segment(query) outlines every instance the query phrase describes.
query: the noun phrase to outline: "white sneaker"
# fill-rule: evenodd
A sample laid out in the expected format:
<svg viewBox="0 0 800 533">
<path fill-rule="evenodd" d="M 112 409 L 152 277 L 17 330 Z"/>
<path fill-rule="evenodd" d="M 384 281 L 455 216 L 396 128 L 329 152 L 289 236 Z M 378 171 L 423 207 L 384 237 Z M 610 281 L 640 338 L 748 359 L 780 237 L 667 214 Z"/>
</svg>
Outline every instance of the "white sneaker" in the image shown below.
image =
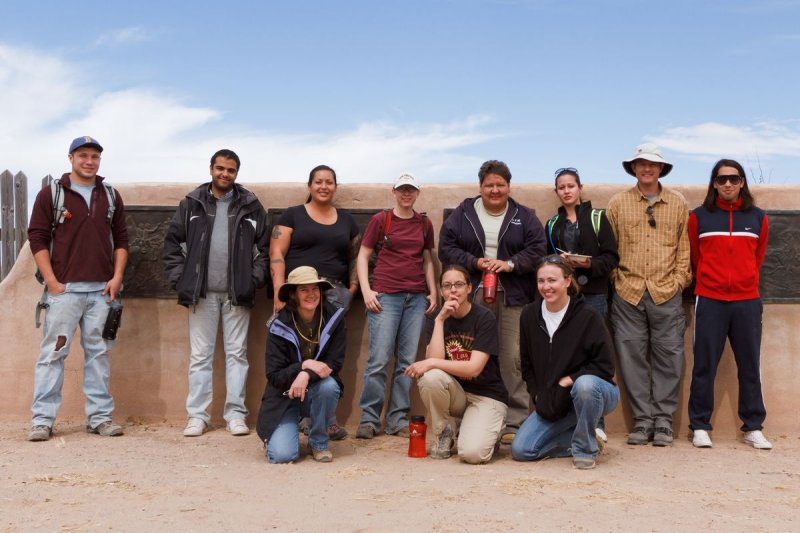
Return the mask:
<svg viewBox="0 0 800 533">
<path fill-rule="evenodd" d="M 207 425 L 202 419 L 196 418 L 189 418 L 186 426 L 182 434 L 186 437 L 195 437 L 203 435 L 207 429 Z"/>
<path fill-rule="evenodd" d="M 706 430 L 696 429 L 698 430 L 693 430 L 693 436 L 692 443 L 694 447 L 701 448 L 712 448 L 712 442 L 708 433 Z"/>
<path fill-rule="evenodd" d="M 232 419 L 227 425 L 227 429 L 231 434 L 235 436 L 240 436 L 247 435 L 251 432 L 243 419 Z"/>
<path fill-rule="evenodd" d="M 608 443 L 608 439 L 607 435 L 604 430 L 598 427 L 599 428 L 595 428 L 595 430 L 596 440 L 601 441 L 604 443 Z"/>
<path fill-rule="evenodd" d="M 773 445 L 763 435 L 762 431 L 758 430 L 754 430 L 745 433 L 744 438 L 745 443 L 752 445 L 754 448 L 759 449 L 769 450 L 773 448 Z"/>
</svg>

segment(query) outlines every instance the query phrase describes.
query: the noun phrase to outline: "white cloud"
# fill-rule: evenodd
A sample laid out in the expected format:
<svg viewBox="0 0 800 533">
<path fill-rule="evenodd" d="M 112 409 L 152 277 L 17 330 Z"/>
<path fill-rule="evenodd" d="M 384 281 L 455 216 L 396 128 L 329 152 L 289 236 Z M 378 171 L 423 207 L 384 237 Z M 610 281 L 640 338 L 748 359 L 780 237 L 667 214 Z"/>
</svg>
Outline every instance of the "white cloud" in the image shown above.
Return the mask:
<svg viewBox="0 0 800 533">
<path fill-rule="evenodd" d="M 116 46 L 152 40 L 153 34 L 144 28 L 138 27 L 133 27 L 121 28 L 109 31 L 102 34 L 95 40 L 95 46 Z"/>
<path fill-rule="evenodd" d="M 673 151 L 702 158 L 735 157 L 748 157 L 752 158 L 778 156 L 796 157 L 800 152 L 800 121 L 766 121 L 747 126 L 738 126 L 712 122 L 704 123 L 692 126 L 671 128 L 660 134 L 651 136 L 646 139 Z"/>
<path fill-rule="evenodd" d="M 131 181 L 197 181 L 207 178 L 208 157 L 221 147 L 235 149 L 242 159 L 242 181 L 304 181 L 310 168 L 322 162 L 334 167 L 343 182 L 390 181 L 402 171 L 412 171 L 425 181 L 446 181 L 471 176 L 481 162 L 458 152 L 463 149 L 498 137 L 487 131 L 492 121 L 489 116 L 471 116 L 455 122 L 401 125 L 390 122 L 364 123 L 353 129 L 333 132 L 285 135 L 278 132 L 254 131 L 251 127 L 226 123 L 221 112 L 212 108 L 187 105 L 181 99 L 152 88 L 133 88 L 105 92 L 92 86 L 101 80 L 85 79 L 85 85 L 78 85 L 71 74 L 80 70 L 67 60 L 36 51 L 20 49 L 0 44 L 0 113 L 4 123 L 0 135 L 0 169 L 21 170 L 34 180 L 48 173 L 57 175 L 67 170 L 66 152 L 71 139 L 79 135 L 93 135 L 105 146 L 101 173 L 116 182 Z"/>
</svg>

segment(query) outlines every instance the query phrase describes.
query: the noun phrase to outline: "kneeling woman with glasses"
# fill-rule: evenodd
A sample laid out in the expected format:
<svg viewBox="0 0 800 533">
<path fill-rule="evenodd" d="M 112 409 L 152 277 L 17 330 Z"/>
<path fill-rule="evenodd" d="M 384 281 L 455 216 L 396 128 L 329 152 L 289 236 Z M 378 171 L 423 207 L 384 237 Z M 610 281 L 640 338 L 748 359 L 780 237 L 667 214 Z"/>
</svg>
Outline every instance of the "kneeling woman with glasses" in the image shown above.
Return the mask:
<svg viewBox="0 0 800 533">
<path fill-rule="evenodd" d="M 270 325 L 267 339 L 266 362 L 267 385 L 263 396 L 257 424 L 258 434 L 267 447 L 267 456 L 270 463 L 289 463 L 299 458 L 299 422 L 302 404 L 306 404 L 311 421 L 308 444 L 314 459 L 320 462 L 331 462 L 333 457 L 329 447 L 328 420 L 333 418 L 343 387 L 338 375 L 344 361 L 346 338 L 344 310 L 324 300 L 322 293 L 333 286 L 328 281 L 321 279 L 313 267 L 303 266 L 294 269 L 280 288 L 279 299 L 287 303 Z"/>
<path fill-rule="evenodd" d="M 595 429 L 601 417 L 611 412 L 618 404 L 619 392 L 614 382 L 613 344 L 602 317 L 577 295 L 578 288 L 572 267 L 559 255 L 549 255 L 543 259 L 537 270 L 537 285 L 541 298 L 525 307 L 522 313 L 520 347 L 522 373 L 536 410 L 525 420 L 512 444 L 512 455 L 515 460 L 527 461 L 553 457 L 573 457 L 574 467 L 581 469 L 593 469 L 602 441 L 596 438 Z"/>
<path fill-rule="evenodd" d="M 507 410 L 508 395 L 500 374 L 498 359 L 498 337 L 495 317 L 490 310 L 470 303 L 468 297 L 472 289 L 467 271 L 462 266 L 451 265 L 444 267 L 440 279 L 440 286 L 444 301 L 435 319 L 429 320 L 426 335 L 429 339 L 425 359 L 414 363 L 407 368 L 405 374 L 418 380 L 419 391 L 432 425 L 434 444 L 428 455 L 434 459 L 445 459 L 450 457 L 454 437 L 450 417 L 461 417 L 461 423 L 458 438 L 458 455 L 462 461 L 473 464 L 486 463 L 491 459 L 503 427 Z"/>
</svg>

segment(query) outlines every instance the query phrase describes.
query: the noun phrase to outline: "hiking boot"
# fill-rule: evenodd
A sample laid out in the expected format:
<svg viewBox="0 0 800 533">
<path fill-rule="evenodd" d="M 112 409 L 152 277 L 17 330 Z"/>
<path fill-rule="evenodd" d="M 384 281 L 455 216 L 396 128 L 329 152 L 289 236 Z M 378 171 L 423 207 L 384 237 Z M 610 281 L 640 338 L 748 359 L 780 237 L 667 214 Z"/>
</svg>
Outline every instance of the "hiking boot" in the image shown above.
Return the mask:
<svg viewBox="0 0 800 533">
<path fill-rule="evenodd" d="M 243 419 L 232 419 L 227 425 L 227 430 L 234 436 L 242 436 L 250 434 L 250 430 Z"/>
<path fill-rule="evenodd" d="M 649 443 L 654 437 L 654 432 L 652 428 L 648 428 L 640 426 L 636 426 L 632 432 L 628 434 L 627 444 L 632 445 L 645 445 Z"/>
<path fill-rule="evenodd" d="M 439 436 L 435 445 L 429 450 L 428 456 L 434 459 L 448 459 L 451 455 L 451 449 L 453 445 L 453 433 L 449 424 L 447 424 Z"/>
<path fill-rule="evenodd" d="M 409 438 L 410 434 L 408 426 L 403 426 L 398 429 L 392 430 L 387 430 L 385 434 L 403 438 Z"/>
<path fill-rule="evenodd" d="M 339 426 L 339 425 L 335 423 L 327 426 L 327 432 L 329 439 L 334 441 L 346 439 L 348 433 L 346 429 Z"/>
<path fill-rule="evenodd" d="M 195 437 L 203 435 L 207 430 L 207 426 L 206 422 L 201 419 L 197 418 L 189 418 L 186 426 L 182 434 L 186 437 Z"/>
<path fill-rule="evenodd" d="M 374 427 L 370 424 L 360 424 L 357 429 L 355 437 L 358 439 L 373 439 L 376 435 L 376 431 Z"/>
<path fill-rule="evenodd" d="M 573 466 L 577 469 L 585 470 L 592 469 L 596 468 L 596 460 L 592 457 L 573 457 Z"/>
<path fill-rule="evenodd" d="M 759 449 L 769 450 L 773 448 L 773 445 L 768 441 L 760 430 L 755 430 L 746 432 L 744 436 L 744 442 L 753 446 L 754 448 Z"/>
<path fill-rule="evenodd" d="M 516 430 L 506 429 L 502 434 L 500 438 L 500 443 L 504 445 L 511 445 L 514 439 L 516 434 Z"/>
<path fill-rule="evenodd" d="M 36 442 L 49 440 L 52 434 L 52 430 L 51 427 L 44 425 L 35 425 L 37 426 L 32 426 L 27 438 L 28 441 Z"/>
<path fill-rule="evenodd" d="M 693 430 L 693 434 L 692 443 L 694 447 L 701 448 L 712 448 L 712 442 L 708 433 L 706 430 L 697 429 Z"/>
<path fill-rule="evenodd" d="M 672 446 L 673 440 L 673 433 L 671 429 L 662 427 L 657 427 L 654 434 L 653 441 L 653 445 L 659 447 L 663 447 Z"/>
<path fill-rule="evenodd" d="M 110 421 L 106 421 L 99 424 L 93 428 L 88 425 L 87 424 L 86 429 L 87 433 L 97 434 L 101 436 L 111 437 L 123 435 L 124 431 L 123 427 Z"/>
<path fill-rule="evenodd" d="M 333 455 L 330 449 L 317 450 L 312 448 L 310 448 L 314 461 L 326 463 L 332 462 L 333 458 Z"/>
</svg>

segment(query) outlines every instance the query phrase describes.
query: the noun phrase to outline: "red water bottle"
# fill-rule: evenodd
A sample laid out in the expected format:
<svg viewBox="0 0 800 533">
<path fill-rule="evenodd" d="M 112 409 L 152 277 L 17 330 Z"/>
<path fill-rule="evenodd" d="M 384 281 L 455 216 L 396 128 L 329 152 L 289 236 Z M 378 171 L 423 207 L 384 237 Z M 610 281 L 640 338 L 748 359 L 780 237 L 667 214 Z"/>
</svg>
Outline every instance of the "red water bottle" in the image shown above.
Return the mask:
<svg viewBox="0 0 800 533">
<path fill-rule="evenodd" d="M 412 416 L 409 425 L 409 439 L 408 456 L 411 457 L 423 458 L 427 456 L 426 447 L 426 433 L 427 427 L 424 416 Z"/>
<path fill-rule="evenodd" d="M 483 302 L 490 304 L 495 303 L 497 286 L 497 272 L 486 270 L 483 275 Z"/>
</svg>

